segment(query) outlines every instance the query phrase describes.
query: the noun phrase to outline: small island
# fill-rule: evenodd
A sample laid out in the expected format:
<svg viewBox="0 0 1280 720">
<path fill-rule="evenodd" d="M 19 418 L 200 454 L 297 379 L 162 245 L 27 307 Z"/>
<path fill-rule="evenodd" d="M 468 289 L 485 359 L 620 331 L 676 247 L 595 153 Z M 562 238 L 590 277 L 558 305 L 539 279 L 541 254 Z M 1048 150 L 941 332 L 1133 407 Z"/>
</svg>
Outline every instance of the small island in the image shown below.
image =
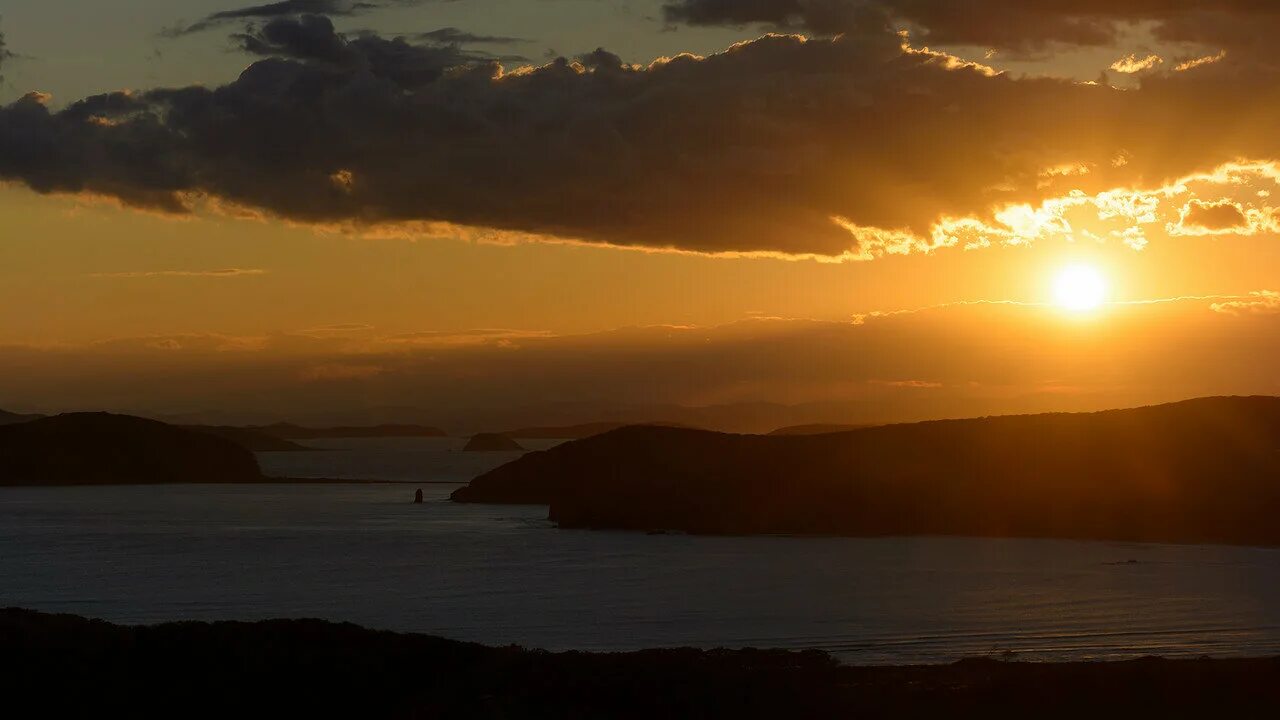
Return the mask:
<svg viewBox="0 0 1280 720">
<path fill-rule="evenodd" d="M 463 450 L 467 452 L 516 452 L 525 450 L 522 446 L 512 438 L 500 433 L 479 433 L 470 438 Z"/>
</svg>

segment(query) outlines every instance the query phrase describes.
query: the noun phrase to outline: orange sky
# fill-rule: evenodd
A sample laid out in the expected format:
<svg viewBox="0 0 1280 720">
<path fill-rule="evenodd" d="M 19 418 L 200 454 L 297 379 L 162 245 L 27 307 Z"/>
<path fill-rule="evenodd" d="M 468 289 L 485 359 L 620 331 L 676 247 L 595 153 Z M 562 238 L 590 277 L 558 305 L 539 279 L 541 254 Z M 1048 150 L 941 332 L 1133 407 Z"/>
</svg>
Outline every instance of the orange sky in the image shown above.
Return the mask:
<svg viewBox="0 0 1280 720">
<path fill-rule="evenodd" d="M 242 17 L 157 44 L 185 57 L 179 79 L 222 89 L 154 93 L 144 72 L 130 94 L 90 98 L 26 95 L 33 90 L 111 91 L 137 59 L 107 47 L 99 87 L 66 69 L 75 52 L 48 33 L 34 4 L 5 12 L 0 71 L 6 78 L 0 121 L 0 367 L 0 408 L 46 410 L 95 407 L 146 413 L 221 413 L 231 417 L 372 417 L 382 412 L 471 425 L 539 414 L 584 421 L 645 406 L 769 402 L 811 404 L 797 419 L 890 419 L 1043 409 L 1101 407 L 1214 393 L 1280 393 L 1271 358 L 1280 338 L 1280 253 L 1272 197 L 1277 191 L 1275 70 L 1260 48 L 1280 16 L 1247 3 L 1048 3 L 1007 18 L 1003 2 L 975 2 L 969 26 L 926 3 L 878 0 L 876 17 L 820 16 L 795 0 L 759 17 L 722 17 L 696 0 L 661 3 L 638 15 L 606 2 L 579 17 L 573 3 L 499 3 L 542 7 L 539 22 L 504 29 L 476 2 L 411 4 L 365 15 Z M 538 38 L 502 49 L 354 33 L 409 18 L 415 28 L 460 27 L 478 36 L 552 35 L 570 62 L 544 59 Z M 1074 314 L 1052 305 L 1055 275 L 1079 263 L 1105 278 L 1108 305 Z M 610 37 L 631 37 L 626 57 L 592 54 L 593 21 Z M 214 1 L 191 6 L 181 19 L 150 7 L 155 29 L 229 9 Z M 664 60 L 682 43 L 698 56 Z M 803 37 L 758 37 L 779 28 Z"/>
</svg>

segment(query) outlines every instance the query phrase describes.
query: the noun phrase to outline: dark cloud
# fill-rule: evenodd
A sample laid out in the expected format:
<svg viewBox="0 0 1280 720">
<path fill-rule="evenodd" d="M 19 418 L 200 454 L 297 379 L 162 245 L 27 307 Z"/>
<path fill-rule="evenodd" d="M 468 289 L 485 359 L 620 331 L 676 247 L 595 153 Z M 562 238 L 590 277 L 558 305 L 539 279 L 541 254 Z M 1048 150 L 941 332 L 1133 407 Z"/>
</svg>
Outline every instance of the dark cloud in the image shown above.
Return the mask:
<svg viewBox="0 0 1280 720">
<path fill-rule="evenodd" d="M 3 81 L 3 72 L 6 62 L 14 57 L 13 53 L 7 49 L 4 33 L 0 30 L 0 81 Z"/>
<path fill-rule="evenodd" d="M 92 193 L 167 212 L 185 212 L 199 197 L 307 223 L 440 223 L 643 248 L 865 257 L 951 243 L 945 224 L 959 217 L 989 221 L 998 206 L 1126 186 L 1149 186 L 1235 158 L 1280 158 L 1274 72 L 1222 62 L 1188 71 L 1144 75 L 1140 87 L 1124 91 L 1049 78 L 1013 78 L 950 56 L 902 47 L 898 36 L 881 32 L 822 41 L 771 35 L 705 58 L 684 55 L 639 68 L 606 51 L 513 72 L 449 46 L 421 45 L 369 35 L 343 38 L 325 18 L 275 19 L 241 38 L 247 50 L 268 56 L 222 88 L 193 87 L 95 96 L 55 111 L 37 94 L 0 109 L 0 178 L 23 182 L 40 192 Z"/>
<path fill-rule="evenodd" d="M 176 26 L 165 30 L 163 34 L 175 37 L 199 32 L 230 23 L 319 14 L 334 16 L 351 16 L 389 7 L 422 4 L 433 0 L 281 0 L 281 1 L 215 12 L 192 24 Z M 455 0 L 434 0 L 440 2 L 451 2 Z"/>
<path fill-rule="evenodd" d="M 368 32 L 349 37 L 337 32 L 327 16 L 305 15 L 295 18 L 276 18 L 260 26 L 252 26 L 244 32 L 232 36 L 245 51 L 257 55 L 319 62 L 334 65 L 349 73 L 358 73 L 389 80 L 405 88 L 420 87 L 437 79 L 448 69 L 474 63 L 487 63 L 496 60 L 491 55 L 465 50 L 455 44 L 414 44 L 403 38 L 385 38 Z"/>
<path fill-rule="evenodd" d="M 827 34 L 864 30 L 887 22 L 910 29 L 923 42 L 944 45 L 974 45 L 1022 52 L 1037 50 L 1050 43 L 1091 46 L 1115 44 L 1124 28 L 1139 22 L 1152 22 L 1157 39 L 1240 47 L 1268 48 L 1280 24 L 1280 4 L 1263 0 L 1007 0 L 743 0 L 669 0 L 662 8 L 668 22 L 698 25 L 762 25 Z"/>
<path fill-rule="evenodd" d="M 663 4 L 663 15 L 668 22 L 695 25 L 766 25 L 785 30 L 802 30 L 828 35 L 858 30 L 877 29 L 889 22 L 889 14 L 880 0 L 677 0 Z"/>
<path fill-rule="evenodd" d="M 494 44 L 501 45 L 526 43 L 531 41 L 525 38 L 508 36 L 477 34 L 465 31 L 455 27 L 446 27 L 435 30 L 416 34 L 410 37 L 417 40 L 434 43 L 456 45 L 485 44 Z"/>
<path fill-rule="evenodd" d="M 262 26 L 249 28 L 246 32 L 233 36 L 245 51 L 253 54 L 319 60 L 338 63 L 359 59 L 359 55 L 349 48 L 344 38 L 336 32 L 332 21 L 327 16 L 305 15 L 298 18 L 280 18 L 269 21 Z"/>
</svg>

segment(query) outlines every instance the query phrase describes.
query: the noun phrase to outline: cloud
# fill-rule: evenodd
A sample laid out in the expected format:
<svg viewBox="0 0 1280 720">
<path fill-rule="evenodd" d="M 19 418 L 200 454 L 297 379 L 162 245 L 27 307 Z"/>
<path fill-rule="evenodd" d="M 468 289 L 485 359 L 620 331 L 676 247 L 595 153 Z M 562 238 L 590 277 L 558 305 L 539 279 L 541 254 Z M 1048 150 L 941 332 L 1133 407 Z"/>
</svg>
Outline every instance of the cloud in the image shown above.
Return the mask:
<svg viewBox="0 0 1280 720">
<path fill-rule="evenodd" d="M 939 389 L 945 387 L 943 383 L 921 380 L 870 380 L 869 384 L 898 389 L 908 389 L 912 390 L 929 389 Z"/>
<path fill-rule="evenodd" d="M 436 30 L 414 34 L 412 38 L 417 40 L 443 44 L 459 45 L 482 44 L 498 44 L 502 45 L 527 43 L 531 41 L 525 38 L 509 36 L 477 34 L 461 30 L 455 27 L 445 27 Z"/>
<path fill-rule="evenodd" d="M 1134 54 L 1130 54 L 1125 57 L 1118 60 L 1110 66 L 1110 69 L 1125 74 L 1133 74 L 1148 70 L 1162 63 L 1163 59 L 1159 55 L 1151 54 L 1141 59 L 1137 58 Z"/>
<path fill-rule="evenodd" d="M 3 31 L 0 31 L 0 82 L 3 82 L 4 77 L 3 74 L 4 67 L 8 61 L 14 58 L 15 56 L 7 47 Z"/>
<path fill-rule="evenodd" d="M 313 337 L 329 338 L 330 337 L 339 337 L 351 334 L 371 332 L 375 328 L 371 325 L 362 323 L 340 323 L 335 324 L 310 328 L 298 331 L 298 334 Z"/>
<path fill-rule="evenodd" d="M 669 0 L 663 4 L 663 17 L 670 23 L 697 25 L 761 25 L 820 34 L 859 33 L 883 25 L 910 30 L 924 42 L 941 45 L 996 48 L 1017 54 L 1038 53 L 1053 45 L 1097 47 L 1117 45 L 1126 32 L 1140 25 L 1148 27 L 1152 36 L 1159 41 L 1229 47 L 1261 56 L 1269 55 L 1273 37 L 1280 28 L 1280 4 L 1256 0 L 1051 0 L 1027 3 L 1021 0 L 743 0 Z"/>
<path fill-rule="evenodd" d="M 464 50 L 457 45 L 413 44 L 402 38 L 383 38 L 371 32 L 349 37 L 336 31 L 331 19 L 325 16 L 304 15 L 296 18 L 276 18 L 260 26 L 252 26 L 232 36 L 246 53 L 262 56 L 287 58 L 329 65 L 349 74 L 363 74 L 392 81 L 404 87 L 419 87 L 438 79 L 446 70 L 472 63 L 492 63 L 492 55 Z M 332 177 L 346 190 L 353 180 L 349 171 L 337 170 Z"/>
<path fill-rule="evenodd" d="M 176 37 L 200 32 L 231 23 L 292 17 L 306 15 L 352 16 L 390 7 L 422 4 L 430 0 L 281 0 L 281 1 L 214 12 L 192 24 L 180 25 L 165 29 L 162 34 L 171 37 Z"/>
<path fill-rule="evenodd" d="M 1211 55 L 1188 59 L 1177 64 L 1173 69 L 1177 72 L 1184 72 L 1222 61 L 1228 55 L 1225 49 L 1215 54 Z"/>
<path fill-rule="evenodd" d="M 265 336 L 237 336 L 212 333 L 189 333 L 172 335 L 154 335 L 135 337 L 115 338 L 92 343 L 83 349 L 90 354 L 106 358 L 132 357 L 144 356 L 154 350 L 161 350 L 167 354 L 180 352 L 190 356 L 222 356 L 228 354 L 251 353 L 261 353 L 273 347 L 272 338 Z M 77 352 L 76 348 L 43 348 L 42 352 Z"/>
<path fill-rule="evenodd" d="M 167 213 L 191 213 L 214 206 L 273 215 L 293 222 L 387 234 L 414 227 L 443 234 L 472 231 L 484 238 L 526 238 L 687 252 L 851 259 L 998 243 L 1019 244 L 1076 227 L 1065 216 L 1084 206 L 1135 221 L 1118 239 L 1139 248 L 1147 241 L 1134 230 L 1168 182 L 1236 158 L 1280 158 L 1280 141 L 1272 131 L 1280 109 L 1270 93 L 1278 74 L 1267 66 L 1237 65 L 1228 72 L 1145 73 L 1138 87 L 1124 90 L 1051 78 L 1010 76 L 948 54 L 911 45 L 892 32 L 818 40 L 771 34 L 705 57 L 681 55 L 637 67 L 606 51 L 514 70 L 456 48 L 367 35 L 344 37 L 326 17 L 276 18 L 240 36 L 246 50 L 262 56 L 229 85 L 109 93 L 53 109 L 47 97 L 31 94 L 0 110 L 0 176 L 44 193 L 88 193 Z"/>
<path fill-rule="evenodd" d="M 1259 291 L 1253 293 L 1248 297 L 1226 302 L 1216 303 L 1211 306 L 1213 311 L 1229 315 L 1272 314 L 1280 313 L 1280 292 L 1272 291 Z"/>
<path fill-rule="evenodd" d="M 1010 204 L 996 210 L 990 223 L 975 219 L 946 220 L 933 228 L 937 246 L 961 245 L 966 249 L 984 248 L 996 242 L 1014 247 L 1052 238 L 1100 242 L 1111 239 L 1138 251 L 1148 246 L 1150 234 L 1169 236 L 1252 235 L 1280 230 L 1276 207 L 1269 204 L 1273 189 L 1280 183 L 1280 166 L 1271 161 L 1236 161 L 1166 181 L 1161 187 L 1112 189 L 1090 194 L 1075 189 L 1037 204 Z M 1089 175 L 1082 171 L 1066 172 L 1059 167 L 1042 173 L 1041 188 L 1073 175 Z M 1199 198 L 1207 194 L 1219 199 L 1208 201 Z M 1112 163 L 1113 168 L 1124 168 L 1128 163 Z"/>
<path fill-rule="evenodd" d="M 749 0 L 742 2 L 735 0 L 677 0 L 663 4 L 663 18 L 670 23 L 697 25 L 730 25 L 737 26 L 759 24 L 787 30 L 804 30 L 827 35 L 871 29 L 886 29 L 892 16 L 885 3 L 865 0 Z"/>
<path fill-rule="evenodd" d="M 290 57 L 339 63 L 357 61 L 361 56 L 351 49 L 343 37 L 336 32 L 332 21 L 328 16 L 314 15 L 304 15 L 296 18 L 277 18 L 271 20 L 261 27 L 252 26 L 243 33 L 233 36 L 245 51 L 256 55 Z"/>
<path fill-rule="evenodd" d="M 883 312 L 861 324 L 804 319 L 752 319 L 725 325 L 635 327 L 590 334 L 522 337 L 515 349 L 499 341 L 404 347 L 362 335 L 320 339 L 287 333 L 262 337 L 164 336 L 58 349 L 0 348 L 0 376 L 23 379 L 6 387 L 8 401 L 31 407 L 100 407 L 142 412 L 218 410 L 271 415 L 298 421 L 313 412 L 368 408 L 367 414 L 342 420 L 399 421 L 391 408 L 416 408 L 414 421 L 491 429 L 542 422 L 583 422 L 623 416 L 635 420 L 714 420 L 756 431 L 805 422 L 876 422 L 1031 411 L 1087 409 L 1143 404 L 1198 395 L 1280 393 L 1273 360 L 1280 351 L 1280 313 L 1261 311 L 1280 296 L 1262 293 L 1218 299 L 1189 298 L 1107 307 L 1095 321 L 1082 323 L 1052 307 L 1011 303 L 958 303 L 906 313 Z M 654 407 L 726 405 L 719 414 L 657 412 Z M 755 413 L 761 403 L 808 404 L 800 411 L 766 407 Z M 425 336 L 468 335 L 441 330 Z"/>
<path fill-rule="evenodd" d="M 265 275 L 269 271 L 253 268 L 226 268 L 228 269 L 204 270 L 170 270 L 148 271 L 134 271 L 99 273 L 92 273 L 90 277 L 101 278 L 121 278 L 125 279 L 146 278 L 215 278 L 215 279 Z"/>
<path fill-rule="evenodd" d="M 456 331 L 423 331 L 399 334 L 377 339 L 376 344 L 380 349 L 393 351 L 482 346 L 502 347 L 508 349 L 517 347 L 520 341 L 551 338 L 553 334 L 545 331 L 489 328 Z"/>
</svg>

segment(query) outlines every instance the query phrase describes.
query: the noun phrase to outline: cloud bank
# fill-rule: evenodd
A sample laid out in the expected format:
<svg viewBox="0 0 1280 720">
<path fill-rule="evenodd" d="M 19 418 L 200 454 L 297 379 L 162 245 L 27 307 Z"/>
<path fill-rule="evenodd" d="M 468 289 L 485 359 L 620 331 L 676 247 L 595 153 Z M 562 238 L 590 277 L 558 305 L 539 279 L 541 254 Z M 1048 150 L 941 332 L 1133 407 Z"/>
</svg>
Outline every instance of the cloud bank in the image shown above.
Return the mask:
<svg viewBox="0 0 1280 720">
<path fill-rule="evenodd" d="M 667 22 L 694 25 L 762 25 L 827 35 L 872 32 L 885 27 L 909 29 L 923 41 L 931 44 L 976 46 L 1020 53 L 1042 52 L 1051 44 L 1070 46 L 1114 46 L 1138 23 L 1150 24 L 1150 36 L 1159 41 L 1207 44 L 1270 55 L 1270 39 L 1280 28 L 1280 5 L 1262 0 L 988 0 L 710 0 L 671 0 L 662 7 Z"/>
<path fill-rule="evenodd" d="M 235 23 L 321 14 L 329 16 L 349 16 L 358 15 L 389 7 L 419 5 L 433 0 L 281 0 L 281 1 L 214 12 L 193 23 L 175 26 L 162 32 L 165 36 L 176 37 L 192 34 Z M 436 0 L 447 2 L 454 0 Z"/>
<path fill-rule="evenodd" d="M 445 44 L 465 45 L 476 44 L 494 44 L 503 45 L 529 43 L 529 39 L 520 37 L 482 34 L 468 32 L 455 27 L 444 27 L 436 30 L 418 33 L 410 36 L 414 39 Z"/>
<path fill-rule="evenodd" d="M 1029 239 L 1046 230 L 1068 232 L 1054 214 L 1084 193 L 1102 211 L 1155 198 L 1168 183 L 1237 158 L 1280 158 L 1280 140 L 1273 131 L 1280 107 L 1271 90 L 1280 74 L 1265 63 L 1220 61 L 1182 72 L 1151 70 L 1129 91 L 1053 78 L 1013 77 L 951 55 L 919 47 L 882 28 L 823 40 L 772 34 L 709 56 L 680 55 L 637 67 L 604 50 L 515 71 L 455 46 L 368 35 L 344 36 L 324 16 L 287 14 L 235 35 L 244 51 L 262 57 L 228 85 L 108 93 L 54 109 L 49 98 L 35 92 L 0 110 L 0 178 L 25 184 L 38 192 L 102 194 L 150 210 L 187 214 L 208 205 L 253 211 L 304 223 L 441 234 L 476 227 L 494 235 L 709 253 L 755 253 L 861 259 L 954 245 L 970 247 Z M 922 18 L 948 18 L 934 3 L 901 3 Z M 1139 194 L 1096 199 L 1121 187 Z M 245 9 L 266 18 L 275 5 Z"/>
<path fill-rule="evenodd" d="M 205 422 L 324 418 L 323 422 L 411 421 L 439 424 L 454 430 L 498 430 L 522 424 L 583 422 L 616 418 L 638 421 L 673 420 L 754 432 L 804 422 L 878 422 L 1030 411 L 1100 409 L 1214 394 L 1279 393 L 1273 361 L 1280 349 L 1280 294 L 1261 292 L 1227 298 L 1187 298 L 1108 306 L 1104 323 L 1083 322 L 1052 307 L 1010 303 L 966 303 L 902 312 L 867 313 L 861 323 L 765 318 L 717 326 L 638 327 L 585 335 L 561 336 L 501 329 L 381 336 L 372 328 L 356 325 L 256 337 L 197 335 L 122 339 L 82 348 L 0 348 L 0 373 L 23 380 L 6 389 L 5 403 L 38 410 L 97 407 L 148 413 L 202 412 Z M 680 412 L 675 407 L 720 407 L 719 411 Z M 772 402 L 796 408 L 763 407 Z"/>
</svg>

